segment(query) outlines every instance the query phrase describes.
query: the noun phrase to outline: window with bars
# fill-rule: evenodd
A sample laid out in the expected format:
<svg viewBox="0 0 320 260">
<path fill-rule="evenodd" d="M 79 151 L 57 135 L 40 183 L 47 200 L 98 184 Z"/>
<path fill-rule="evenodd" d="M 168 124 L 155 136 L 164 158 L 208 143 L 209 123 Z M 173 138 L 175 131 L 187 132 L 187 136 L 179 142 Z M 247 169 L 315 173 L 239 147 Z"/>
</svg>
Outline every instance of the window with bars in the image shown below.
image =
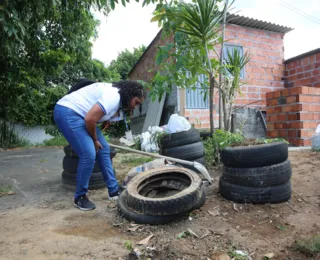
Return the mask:
<svg viewBox="0 0 320 260">
<path fill-rule="evenodd" d="M 223 61 L 226 61 L 228 57 L 227 53 L 229 52 L 232 56 L 233 52 L 234 51 L 232 50 L 237 49 L 242 57 L 244 55 L 243 52 L 243 46 L 234 45 L 228 44 L 224 44 L 223 53 Z M 243 78 L 244 78 L 244 68 L 243 68 L 240 73 L 240 77 Z"/>
<path fill-rule="evenodd" d="M 200 75 L 199 77 L 199 81 L 196 86 L 196 88 L 195 90 L 191 89 L 186 89 L 186 108 L 189 109 L 205 109 L 209 108 L 209 99 L 208 94 L 205 101 L 204 99 L 205 95 L 201 85 L 200 82 L 205 82 L 206 79 L 207 81 L 207 77 L 204 75 Z"/>
</svg>

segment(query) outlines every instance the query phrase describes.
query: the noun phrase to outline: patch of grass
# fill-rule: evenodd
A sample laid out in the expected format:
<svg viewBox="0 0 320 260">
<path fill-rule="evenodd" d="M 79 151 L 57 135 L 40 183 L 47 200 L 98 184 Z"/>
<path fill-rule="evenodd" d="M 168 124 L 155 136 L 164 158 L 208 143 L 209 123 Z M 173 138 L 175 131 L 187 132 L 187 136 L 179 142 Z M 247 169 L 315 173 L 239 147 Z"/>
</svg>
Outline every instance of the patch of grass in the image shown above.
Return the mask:
<svg viewBox="0 0 320 260">
<path fill-rule="evenodd" d="M 15 194 L 15 192 L 13 192 L 12 187 L 12 185 L 0 185 L 0 197 L 4 196 L 9 195 Z"/>
<path fill-rule="evenodd" d="M 136 166 L 149 162 L 153 160 L 153 158 L 149 157 L 126 157 L 122 159 L 121 158 L 121 163 L 128 164 L 133 167 Z"/>
<path fill-rule="evenodd" d="M 128 240 L 125 242 L 125 248 L 131 252 L 133 251 L 133 246 L 132 241 Z"/>
<path fill-rule="evenodd" d="M 295 243 L 294 248 L 304 254 L 308 256 L 315 256 L 320 255 L 320 235 L 316 235 L 308 239 L 301 240 L 297 240 Z"/>
<path fill-rule="evenodd" d="M 66 139 L 62 136 L 58 136 L 56 137 L 52 137 L 54 138 L 43 141 L 43 143 L 36 145 L 39 146 L 64 146 L 68 145 L 68 143 Z"/>
<path fill-rule="evenodd" d="M 5 185 L 0 185 L 0 193 L 7 193 L 11 191 L 12 191 L 12 185 L 7 185 L 3 186 Z"/>
</svg>

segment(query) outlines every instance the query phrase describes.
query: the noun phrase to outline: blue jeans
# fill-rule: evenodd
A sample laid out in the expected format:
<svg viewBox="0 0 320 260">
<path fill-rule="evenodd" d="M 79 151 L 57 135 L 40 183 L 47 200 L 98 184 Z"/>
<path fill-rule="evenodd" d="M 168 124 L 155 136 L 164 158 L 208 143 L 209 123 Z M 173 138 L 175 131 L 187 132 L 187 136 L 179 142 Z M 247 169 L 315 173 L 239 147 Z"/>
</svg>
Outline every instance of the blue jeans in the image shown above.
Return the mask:
<svg viewBox="0 0 320 260">
<path fill-rule="evenodd" d="M 118 184 L 113 169 L 110 157 L 110 148 L 100 130 L 97 127 L 97 138 L 103 148 L 96 153 L 95 147 L 93 141 L 86 128 L 85 122 L 84 118 L 71 109 L 57 104 L 54 109 L 54 119 L 59 129 L 65 137 L 73 149 L 79 157 L 76 180 L 77 184 L 75 195 L 75 199 L 86 194 L 88 190 L 89 180 L 94 167 L 95 161 L 97 159 L 110 196 L 115 195 L 118 191 Z"/>
</svg>

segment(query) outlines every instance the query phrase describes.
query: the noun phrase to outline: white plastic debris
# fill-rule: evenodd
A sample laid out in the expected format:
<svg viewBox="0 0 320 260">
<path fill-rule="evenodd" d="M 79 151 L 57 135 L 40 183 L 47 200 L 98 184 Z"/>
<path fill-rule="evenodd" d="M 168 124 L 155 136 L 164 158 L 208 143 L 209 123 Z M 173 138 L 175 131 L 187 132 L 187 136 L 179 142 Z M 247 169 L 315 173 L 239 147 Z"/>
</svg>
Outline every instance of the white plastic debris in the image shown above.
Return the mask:
<svg viewBox="0 0 320 260">
<path fill-rule="evenodd" d="M 319 151 L 320 151 L 320 124 L 319 124 L 316 129 L 315 133 L 311 138 L 311 144 L 312 150 Z"/>
<path fill-rule="evenodd" d="M 171 115 L 168 123 L 166 129 L 169 133 L 174 133 L 183 131 L 187 131 L 191 129 L 191 125 L 185 117 L 179 116 L 178 114 L 174 114 L 172 115 Z"/>
</svg>

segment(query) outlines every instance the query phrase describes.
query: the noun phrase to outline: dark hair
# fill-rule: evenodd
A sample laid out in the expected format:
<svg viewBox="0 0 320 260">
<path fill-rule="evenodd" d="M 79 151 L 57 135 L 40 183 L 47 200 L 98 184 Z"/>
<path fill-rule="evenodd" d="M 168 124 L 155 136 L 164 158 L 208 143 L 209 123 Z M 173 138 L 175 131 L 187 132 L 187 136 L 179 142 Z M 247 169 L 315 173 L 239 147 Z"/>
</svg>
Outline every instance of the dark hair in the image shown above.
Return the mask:
<svg viewBox="0 0 320 260">
<path fill-rule="evenodd" d="M 66 93 L 69 94 L 80 89 L 84 87 L 92 84 L 96 82 L 95 81 L 84 78 L 85 79 L 82 79 L 70 88 L 70 90 Z"/>
<path fill-rule="evenodd" d="M 127 110 L 129 107 L 130 102 L 132 98 L 136 97 L 140 98 L 145 97 L 145 92 L 142 84 L 137 81 L 131 80 L 121 80 L 123 81 L 115 82 L 114 81 L 113 86 L 119 89 L 120 99 L 120 103 L 122 107 L 123 108 Z"/>
</svg>

